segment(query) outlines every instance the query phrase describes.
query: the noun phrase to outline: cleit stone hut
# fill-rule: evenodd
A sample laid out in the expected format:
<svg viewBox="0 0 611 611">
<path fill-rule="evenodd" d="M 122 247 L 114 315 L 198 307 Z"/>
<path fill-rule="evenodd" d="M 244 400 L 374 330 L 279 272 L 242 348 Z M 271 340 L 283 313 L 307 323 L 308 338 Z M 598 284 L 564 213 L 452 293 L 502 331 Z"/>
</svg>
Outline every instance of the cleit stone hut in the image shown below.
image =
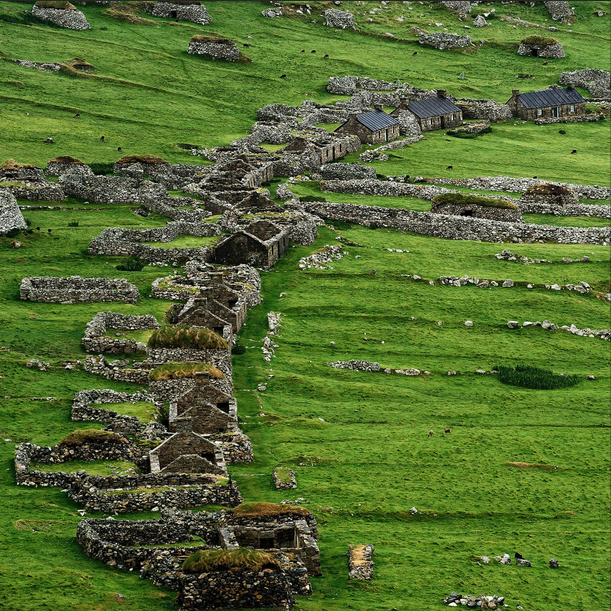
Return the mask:
<svg viewBox="0 0 611 611">
<path fill-rule="evenodd" d="M 524 56 L 530 56 L 546 58 L 555 58 L 559 59 L 565 57 L 565 55 L 562 44 L 554 38 L 537 35 L 533 35 L 525 38 L 522 40 L 518 49 L 518 54 Z"/>
<path fill-rule="evenodd" d="M 360 114 L 352 115 L 348 120 L 335 130 L 336 133 L 343 133 L 357 135 L 361 141 L 370 144 L 378 144 L 391 141 L 397 139 L 400 135 L 400 125 L 398 120 L 384 112 L 379 105 L 375 110 Z"/>
<path fill-rule="evenodd" d="M 236 62 L 240 60 L 240 52 L 236 44 L 232 41 L 227 39 L 200 35 L 196 35 L 191 38 L 188 50 L 188 54 L 206 55 L 214 59 L 221 59 L 227 61 Z"/>
<path fill-rule="evenodd" d="M 204 25 L 208 25 L 211 21 L 210 16 L 205 6 L 201 5 L 201 2 L 189 0 L 177 0 L 173 1 L 160 1 L 156 2 L 151 12 L 154 16 L 185 20 Z"/>
<path fill-rule="evenodd" d="M 519 90 L 512 90 L 512 96 L 507 103 L 511 110 L 513 115 L 528 120 L 577 117 L 585 115 L 585 100 L 576 90 L 569 86 L 565 89 L 560 87 L 541 90 L 521 94 Z"/>
<path fill-rule="evenodd" d="M 432 198 L 431 213 L 475 218 L 509 222 L 522 222 L 521 214 L 518 206 L 512 202 L 501 199 L 458 193 L 445 193 Z"/>
<path fill-rule="evenodd" d="M 566 186 L 546 183 L 540 183 L 527 188 L 521 197 L 519 201 L 525 203 L 544 204 L 559 207 L 578 205 L 579 201 L 578 195 L 571 189 Z"/>
<path fill-rule="evenodd" d="M 93 175 L 91 168 L 81 160 L 70 156 L 61 156 L 52 159 L 48 162 L 44 172 L 48 176 L 61 176 L 65 174 Z"/>
<path fill-rule="evenodd" d="M 218 445 L 191 430 L 192 425 L 190 418 L 177 418 L 173 423 L 176 433 L 152 450 L 149 454 L 151 473 L 204 473 L 225 475 L 227 471 L 222 450 Z"/>
<path fill-rule="evenodd" d="M 406 110 L 413 114 L 422 132 L 455 127 L 461 125 L 463 121 L 462 110 L 447 98 L 445 90 L 441 89 L 437 91 L 437 96 L 410 102 L 402 100 L 402 104 L 390 114 L 397 117 L 402 111 Z"/>
<path fill-rule="evenodd" d="M 258 220 L 220 242 L 214 249 L 213 258 L 214 262 L 229 265 L 236 265 L 242 263 L 262 268 L 271 268 L 279 258 L 283 256 L 289 246 L 289 229 L 281 227 L 267 220 Z"/>
<path fill-rule="evenodd" d="M 91 27 L 84 14 L 80 11 L 72 4 L 66 1 L 36 1 L 32 9 L 32 15 L 40 19 L 68 29 L 79 30 L 91 29 Z"/>
</svg>

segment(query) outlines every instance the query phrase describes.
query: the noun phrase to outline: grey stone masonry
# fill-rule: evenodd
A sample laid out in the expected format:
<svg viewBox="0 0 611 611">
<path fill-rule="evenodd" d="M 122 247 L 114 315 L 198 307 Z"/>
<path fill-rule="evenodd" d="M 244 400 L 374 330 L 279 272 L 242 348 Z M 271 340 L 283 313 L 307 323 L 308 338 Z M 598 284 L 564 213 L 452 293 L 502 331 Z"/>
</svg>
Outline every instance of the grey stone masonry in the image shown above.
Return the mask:
<svg viewBox="0 0 611 611">
<path fill-rule="evenodd" d="M 129 303 L 136 303 L 139 297 L 139 293 L 137 287 L 123 279 L 91 278 L 83 278 L 78 276 L 70 277 L 27 277 L 22 280 L 20 286 L 20 300 L 44 302 L 75 303 L 94 302 L 117 301 Z"/>
<path fill-rule="evenodd" d="M 209 24 L 211 19 L 206 7 L 198 3 L 185 4 L 161 1 L 156 2 L 151 12 L 155 16 L 186 20 L 203 25 Z"/>
<path fill-rule="evenodd" d="M 522 41 L 518 49 L 518 54 L 524 56 L 532 56 L 544 58 L 554 58 L 558 59 L 566 57 L 565 55 L 562 44 L 558 42 L 551 44 L 535 44 Z"/>
<path fill-rule="evenodd" d="M 588 90 L 593 97 L 600 98 L 606 98 L 611 97 L 611 72 L 597 69 L 583 69 L 570 72 L 564 72 L 560 74 L 559 80 L 560 84 L 567 86 L 582 87 Z"/>
<path fill-rule="evenodd" d="M 439 0 L 433 0 L 445 6 L 449 9 L 457 12 L 462 15 L 471 13 L 472 8 L 470 1 Z"/>
<path fill-rule="evenodd" d="M 237 62 L 240 58 L 240 53 L 236 44 L 230 40 L 203 36 L 196 36 L 191 39 L 187 53 L 191 54 L 206 55 L 214 59 L 219 59 L 232 62 Z"/>
<path fill-rule="evenodd" d="M 321 166 L 320 171 L 321 177 L 326 180 L 331 179 L 336 179 L 340 180 L 368 178 L 375 179 L 376 177 L 376 171 L 374 167 L 364 166 L 359 164 L 339 163 L 330 163 Z"/>
<path fill-rule="evenodd" d="M 160 328 L 160 326 L 155 317 L 151 315 L 126 315 L 114 312 L 98 312 L 94 318 L 87 324 L 82 341 L 85 351 L 98 353 L 103 352 L 116 354 L 121 353 L 132 353 L 137 352 L 146 353 L 146 345 L 131 338 L 120 337 L 124 334 L 117 333 L 115 337 L 104 336 L 110 331 L 124 331 Z"/>
<path fill-rule="evenodd" d="M 324 12 L 325 24 L 327 26 L 343 29 L 351 28 L 352 29 L 356 29 L 354 16 L 348 12 L 335 9 L 329 9 Z"/>
<path fill-rule="evenodd" d="M 465 98 L 459 98 L 454 103 L 462 110 L 464 119 L 476 119 L 494 122 L 508 120 L 512 118 L 512 113 L 510 108 L 507 104 L 499 103 L 494 100 Z"/>
<path fill-rule="evenodd" d="M 54 159 L 49 161 L 45 169 L 45 174 L 48 176 L 61 176 L 65 174 L 73 174 L 85 176 L 92 176 L 93 172 L 89 166 L 83 162 L 77 159 L 73 159 L 72 161 L 64 161 L 60 159 Z"/>
<path fill-rule="evenodd" d="M 569 5 L 568 1 L 564 0 L 553 0 L 549 1 L 544 1 L 543 3 L 548 10 L 553 20 L 569 21 L 574 14 Z"/>
<path fill-rule="evenodd" d="M 471 36 L 440 32 L 430 34 L 426 33 L 419 34 L 418 38 L 419 44 L 427 45 L 442 50 L 473 46 Z"/>
<path fill-rule="evenodd" d="M 68 196 L 84 199 L 92 203 L 117 203 L 142 204 L 149 199 L 167 200 L 167 194 L 162 185 L 133 178 L 127 178 L 115 176 L 82 176 L 71 174 L 61 176 L 58 182 Z"/>
<path fill-rule="evenodd" d="M 27 226 L 15 198 L 11 192 L 5 189 L 0 188 L 0 235 L 5 234 L 14 229 L 25 229 Z"/>
<path fill-rule="evenodd" d="M 65 9 L 47 8 L 38 7 L 36 2 L 32 9 L 32 14 L 42 20 L 47 21 L 61 27 L 74 30 L 83 30 L 91 28 L 84 14 L 69 3 L 65 3 L 69 8 Z"/>
</svg>

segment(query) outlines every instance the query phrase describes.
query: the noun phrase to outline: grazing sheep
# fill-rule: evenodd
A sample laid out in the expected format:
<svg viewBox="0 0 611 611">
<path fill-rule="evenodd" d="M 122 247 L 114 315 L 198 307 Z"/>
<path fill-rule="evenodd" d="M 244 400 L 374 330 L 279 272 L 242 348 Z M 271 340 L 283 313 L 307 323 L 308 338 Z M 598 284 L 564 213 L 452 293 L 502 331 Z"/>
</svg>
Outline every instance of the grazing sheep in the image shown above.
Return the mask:
<svg viewBox="0 0 611 611">
<path fill-rule="evenodd" d="M 432 437 L 434 435 L 434 431 L 433 430 L 429 430 L 428 435 L 428 437 Z"/>
</svg>

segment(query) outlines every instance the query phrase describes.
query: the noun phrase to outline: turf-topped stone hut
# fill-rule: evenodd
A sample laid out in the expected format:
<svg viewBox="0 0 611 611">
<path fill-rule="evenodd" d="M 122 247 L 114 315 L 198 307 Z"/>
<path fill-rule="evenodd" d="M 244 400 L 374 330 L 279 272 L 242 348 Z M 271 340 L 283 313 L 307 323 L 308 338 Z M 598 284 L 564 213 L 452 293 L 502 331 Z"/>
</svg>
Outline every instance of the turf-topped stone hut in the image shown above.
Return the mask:
<svg viewBox="0 0 611 611">
<path fill-rule="evenodd" d="M 61 27 L 74 30 L 83 30 L 91 28 L 84 14 L 80 11 L 72 4 L 66 1 L 37 1 L 32 8 L 32 14 L 39 19 L 49 22 Z"/>
<path fill-rule="evenodd" d="M 527 188 L 521 197 L 520 202 L 532 204 L 542 204 L 560 207 L 571 206 L 579 204 L 579 196 L 571 189 L 562 185 L 551 184 L 547 183 L 541 183 Z"/>
<path fill-rule="evenodd" d="M 171 178 L 173 173 L 171 164 L 162 158 L 154 155 L 125 155 L 115 162 L 113 170 L 115 174 L 135 178 L 139 178 L 150 177 L 154 179 L 163 178 Z"/>
<path fill-rule="evenodd" d="M 460 193 L 444 193 L 432 199 L 431 212 L 439 214 L 478 218 L 510 222 L 522 222 L 521 214 L 517 205 L 511 202 L 505 200 Z"/>
<path fill-rule="evenodd" d="M 462 114 L 462 110 L 446 97 L 446 91 L 442 89 L 438 89 L 436 97 L 426 98 L 410 102 L 406 100 L 390 114 L 393 116 L 397 116 L 403 111 L 407 110 L 414 116 L 422 132 L 455 127 L 461 125 L 463 120 Z"/>
<path fill-rule="evenodd" d="M 512 90 L 512 96 L 507 102 L 514 116 L 527 120 L 566 118 L 585 116 L 586 101 L 576 90 L 569 86 L 565 89 L 560 87 L 541 90 L 521 94 L 518 89 Z"/>
<path fill-rule="evenodd" d="M 74 70 L 78 72 L 92 72 L 96 69 L 92 64 L 80 58 L 74 58 L 65 62 L 62 62 L 62 66 L 70 73 L 70 69 Z"/>
<path fill-rule="evenodd" d="M 374 110 L 361 114 L 354 114 L 344 123 L 335 130 L 336 133 L 357 135 L 362 142 L 370 144 L 376 144 L 388 142 L 397 139 L 400 135 L 400 125 L 398 120 L 384 112 L 380 106 Z"/>
<path fill-rule="evenodd" d="M 529 56 L 547 58 L 555 58 L 559 59 L 565 57 L 565 55 L 562 44 L 557 40 L 551 37 L 546 37 L 538 35 L 534 35 L 525 38 L 522 40 L 518 49 L 518 54 L 524 56 Z"/>
<path fill-rule="evenodd" d="M 184 20 L 193 22 L 202 25 L 208 25 L 211 21 L 210 16 L 205 6 L 201 5 L 201 2 L 189 0 L 182 1 L 178 0 L 176 1 L 160 1 L 156 2 L 151 12 L 155 16 Z"/>
<path fill-rule="evenodd" d="M 46 179 L 44 173 L 41 168 L 31 164 L 26 164 L 20 163 L 12 159 L 6 159 L 0 166 L 0 187 L 2 182 L 22 182 L 45 183 Z"/>
<path fill-rule="evenodd" d="M 19 230 L 26 229 L 27 226 L 20 209 L 14 196 L 7 190 L 1 188 L 1 182 L 0 184 L 0 235 L 6 234 L 14 230 Z"/>
<path fill-rule="evenodd" d="M 74 174 L 86 176 L 93 175 L 91 168 L 81 160 L 70 156 L 62 156 L 49 160 L 45 169 L 45 174 L 48 176 L 61 176 L 65 174 Z"/>
<path fill-rule="evenodd" d="M 191 38 L 188 50 L 189 54 L 205 55 L 214 59 L 219 59 L 232 62 L 236 62 L 240 60 L 240 52 L 236 44 L 232 41 L 228 39 L 201 35 L 196 35 Z"/>
</svg>

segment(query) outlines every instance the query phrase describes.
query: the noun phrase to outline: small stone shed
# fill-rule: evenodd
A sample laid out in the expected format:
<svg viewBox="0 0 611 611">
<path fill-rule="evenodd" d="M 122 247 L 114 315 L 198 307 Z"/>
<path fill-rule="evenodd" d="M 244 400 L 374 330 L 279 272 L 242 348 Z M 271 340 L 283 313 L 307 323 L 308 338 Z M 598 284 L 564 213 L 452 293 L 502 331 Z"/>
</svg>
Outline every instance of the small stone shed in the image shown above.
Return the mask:
<svg viewBox="0 0 611 611">
<path fill-rule="evenodd" d="M 72 3 L 65 1 L 36 1 L 32 9 L 32 14 L 40 19 L 68 29 L 79 30 L 91 29 L 91 27 L 84 14 L 80 11 Z"/>
<path fill-rule="evenodd" d="M 463 121 L 462 110 L 447 98 L 445 90 L 441 89 L 436 92 L 438 96 L 410 102 L 404 102 L 390 114 L 396 117 L 403 110 L 407 110 L 413 114 L 422 132 L 455 127 L 461 125 Z"/>
<path fill-rule="evenodd" d="M 398 120 L 384 112 L 381 107 L 376 107 L 376 109 L 363 114 L 357 114 L 353 115 L 343 124 L 334 131 L 340 133 L 352 134 L 358 136 L 361 141 L 370 144 L 377 144 L 391 141 L 397 139 L 400 135 L 400 125 Z"/>
<path fill-rule="evenodd" d="M 176 1 L 160 1 L 156 2 L 151 12 L 154 16 L 178 19 L 189 21 L 203 25 L 208 25 L 211 21 L 210 16 L 205 6 L 201 5 L 201 2 L 189 0 L 178 0 Z"/>
<path fill-rule="evenodd" d="M 571 87 L 564 88 L 558 87 L 521 94 L 517 89 L 512 91 L 512 96 L 507 103 L 511 110 L 513 115 L 526 120 L 585 116 L 586 101 L 576 90 Z"/>
<path fill-rule="evenodd" d="M 521 214 L 517 205 L 511 202 L 504 200 L 467 194 L 455 193 L 445 193 L 432 199 L 431 210 L 432 213 L 509 222 L 522 222 Z"/>
<path fill-rule="evenodd" d="M 44 172 L 48 176 L 60 176 L 66 174 L 93 175 L 91 168 L 82 161 L 76 158 L 69 156 L 61 156 L 52 159 L 48 162 Z"/>
<path fill-rule="evenodd" d="M 232 41 L 228 39 L 199 35 L 196 35 L 191 38 L 188 50 L 189 54 L 205 55 L 214 59 L 219 59 L 232 62 L 236 62 L 240 60 L 240 52 L 236 44 Z"/>
<path fill-rule="evenodd" d="M 262 268 L 271 268 L 279 258 L 283 256 L 289 245 L 289 229 L 281 227 L 269 221 L 260 220 L 252 223 L 245 228 L 226 238 L 215 247 L 213 256 L 214 262 L 229 265 L 235 265 L 243 263 Z"/>
<path fill-rule="evenodd" d="M 519 202 L 539 204 L 543 204 L 561 207 L 575 205 L 579 204 L 579 199 L 577 193 L 571 189 L 565 186 L 546 183 L 540 183 L 527 188 L 521 197 Z"/>
<path fill-rule="evenodd" d="M 522 40 L 518 49 L 518 54 L 524 56 L 530 56 L 546 58 L 552 58 L 559 59 L 565 57 L 563 46 L 559 41 L 553 38 L 540 36 L 530 36 Z"/>
</svg>

